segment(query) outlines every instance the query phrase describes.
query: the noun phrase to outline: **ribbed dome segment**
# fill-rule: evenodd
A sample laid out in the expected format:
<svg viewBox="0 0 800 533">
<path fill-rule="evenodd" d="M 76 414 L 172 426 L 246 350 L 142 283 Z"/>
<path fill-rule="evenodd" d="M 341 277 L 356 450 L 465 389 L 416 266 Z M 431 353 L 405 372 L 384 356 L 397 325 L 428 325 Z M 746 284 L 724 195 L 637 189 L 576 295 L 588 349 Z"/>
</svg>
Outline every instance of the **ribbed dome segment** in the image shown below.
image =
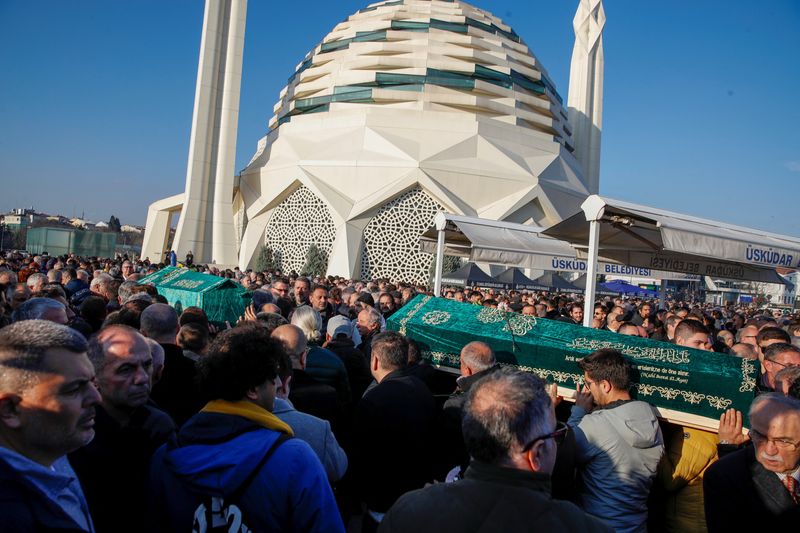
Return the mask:
<svg viewBox="0 0 800 533">
<path fill-rule="evenodd" d="M 269 123 L 271 130 L 300 115 L 333 111 L 354 106 L 376 106 L 414 111 L 459 111 L 522 127 L 556 141 L 572 151 L 571 131 L 562 102 L 546 72 L 519 36 L 496 16 L 463 2 L 438 0 L 394 0 L 369 5 L 336 26 L 297 68 L 274 108 L 275 114 Z"/>
</svg>

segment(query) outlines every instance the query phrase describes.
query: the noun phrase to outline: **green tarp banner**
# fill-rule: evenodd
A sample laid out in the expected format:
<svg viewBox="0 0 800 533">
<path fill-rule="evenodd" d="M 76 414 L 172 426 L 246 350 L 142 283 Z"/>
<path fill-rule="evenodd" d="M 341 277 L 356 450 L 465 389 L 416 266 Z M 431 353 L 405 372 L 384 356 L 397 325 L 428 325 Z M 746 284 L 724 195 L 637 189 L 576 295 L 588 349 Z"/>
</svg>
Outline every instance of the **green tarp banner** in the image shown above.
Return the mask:
<svg viewBox="0 0 800 533">
<path fill-rule="evenodd" d="M 574 389 L 582 383 L 583 376 L 577 363 L 579 359 L 601 348 L 613 348 L 624 354 L 635 367 L 633 395 L 662 409 L 711 419 L 686 423 L 711 428 L 726 408 L 734 408 L 746 413 L 754 396 L 756 367 L 752 361 L 725 354 L 688 349 L 671 344 L 540 318 L 428 296 L 418 296 L 388 319 L 388 327 L 413 339 L 419 344 L 422 356 L 435 364 L 458 369 L 460 349 L 470 341 L 483 340 L 492 346 L 501 364 L 513 365 L 567 388 Z"/>
<path fill-rule="evenodd" d="M 47 251 L 51 256 L 62 255 L 73 253 L 77 255 L 84 256 L 113 257 L 117 240 L 117 233 L 83 230 L 61 227 L 36 227 L 27 229 L 27 248 L 31 253 L 38 254 Z"/>
<path fill-rule="evenodd" d="M 179 313 L 187 307 L 194 306 L 202 308 L 208 316 L 209 320 L 220 325 L 227 321 L 233 326 L 239 317 L 243 315 L 246 307 L 250 302 L 250 294 L 240 285 L 228 279 L 206 274 L 183 268 L 169 266 L 162 269 L 141 279 L 138 283 L 155 285 L 158 290 Z"/>
</svg>

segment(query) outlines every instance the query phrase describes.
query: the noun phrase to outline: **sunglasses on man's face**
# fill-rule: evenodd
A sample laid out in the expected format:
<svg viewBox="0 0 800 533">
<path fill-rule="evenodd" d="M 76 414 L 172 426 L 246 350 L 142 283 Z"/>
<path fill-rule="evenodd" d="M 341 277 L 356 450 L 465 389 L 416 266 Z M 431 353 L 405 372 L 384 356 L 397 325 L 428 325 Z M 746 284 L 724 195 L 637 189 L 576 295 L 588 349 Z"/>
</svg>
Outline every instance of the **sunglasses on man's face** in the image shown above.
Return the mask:
<svg viewBox="0 0 800 533">
<path fill-rule="evenodd" d="M 523 449 L 523 453 L 529 451 L 537 442 L 549 439 L 553 439 L 556 445 L 562 445 L 569 431 L 569 426 L 562 422 L 557 422 L 555 431 L 545 435 L 537 437 L 529 442 Z"/>
</svg>

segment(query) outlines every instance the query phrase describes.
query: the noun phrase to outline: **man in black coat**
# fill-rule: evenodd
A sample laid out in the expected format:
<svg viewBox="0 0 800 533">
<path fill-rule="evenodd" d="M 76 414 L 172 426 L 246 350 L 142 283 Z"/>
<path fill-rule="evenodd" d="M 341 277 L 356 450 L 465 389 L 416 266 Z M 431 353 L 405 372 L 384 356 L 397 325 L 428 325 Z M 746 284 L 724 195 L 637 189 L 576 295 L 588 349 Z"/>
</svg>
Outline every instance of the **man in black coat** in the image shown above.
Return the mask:
<svg viewBox="0 0 800 533">
<path fill-rule="evenodd" d="M 439 483 L 406 494 L 399 498 L 384 517 L 379 531 L 388 533 L 422 531 L 464 533 L 486 531 L 500 531 L 507 533 L 537 531 L 550 532 L 612 532 L 611 528 L 569 502 L 553 500 L 550 494 L 550 473 L 555 462 L 557 445 L 568 432 L 567 425 L 556 425 L 550 397 L 542 380 L 534 375 L 510 369 L 501 369 L 481 379 L 471 387 L 467 395 L 463 425 L 464 439 L 473 461 L 467 470 L 464 479 L 454 483 Z"/>
<path fill-rule="evenodd" d="M 499 369 L 493 350 L 488 344 L 480 341 L 473 341 L 464 346 L 460 353 L 460 369 L 461 375 L 457 380 L 457 390 L 453 392 L 445 403 L 443 408 L 441 425 L 443 449 L 450 451 L 452 464 L 438 465 L 445 469 L 437 471 L 438 478 L 443 479 L 442 475 L 455 466 L 461 466 L 463 470 L 469 464 L 469 455 L 465 449 L 461 428 L 463 410 L 466 394 L 475 383 L 482 378 Z"/>
<path fill-rule="evenodd" d="M 145 527 L 143 508 L 147 505 L 147 476 L 150 460 L 155 450 L 174 435 L 174 424 L 168 415 L 148 404 L 153 359 L 145 338 L 134 329 L 124 325 L 112 325 L 99 332 L 89 344 L 89 356 L 96 371 L 96 378 L 102 399 L 101 405 L 96 408 L 95 437 L 90 444 L 70 454 L 69 459 L 84 489 L 97 532 L 142 532 Z"/>
<path fill-rule="evenodd" d="M 435 420 L 434 399 L 427 387 L 420 379 L 405 372 L 408 359 L 408 341 L 397 332 L 389 331 L 374 335 L 370 368 L 377 385 L 368 391 L 357 405 L 354 426 L 356 452 L 353 457 L 356 479 L 367 509 L 364 519 L 365 532 L 375 527 L 389 507 L 405 492 L 419 488 L 432 479 L 432 468 L 430 458 L 435 452 L 432 438 Z"/>
<path fill-rule="evenodd" d="M 329 421 L 337 438 L 341 439 L 340 434 L 344 420 L 344 413 L 335 388 L 327 384 L 322 383 L 313 378 L 305 369 L 308 350 L 307 340 L 302 330 L 294 325 L 287 324 L 277 327 L 270 335 L 283 343 L 290 356 L 292 363 L 291 385 L 289 399 L 294 407 L 299 411 Z"/>
<path fill-rule="evenodd" d="M 710 467 L 704 477 L 704 494 L 707 525 L 710 533 L 755 530 L 795 531 L 800 521 L 800 410 L 800 401 L 774 393 L 765 393 L 755 398 L 750 409 L 750 437 L 753 445 L 726 456 Z"/>
<path fill-rule="evenodd" d="M 141 314 L 141 333 L 161 344 L 165 353 L 164 370 L 160 381 L 153 387 L 151 397 L 158 407 L 171 416 L 177 426 L 181 425 L 203 407 L 204 403 L 200 398 L 195 384 L 196 374 L 195 362 L 183 355 L 183 350 L 175 343 L 179 327 L 178 316 L 175 310 L 167 304 L 156 303 L 148 306 Z"/>
<path fill-rule="evenodd" d="M 352 394 L 353 405 L 358 402 L 373 379 L 369 367 L 368 361 L 363 353 L 356 348 L 352 339 L 353 325 L 349 318 L 340 315 L 331 318 L 327 324 L 325 348 L 336 354 L 345 365 Z"/>
</svg>

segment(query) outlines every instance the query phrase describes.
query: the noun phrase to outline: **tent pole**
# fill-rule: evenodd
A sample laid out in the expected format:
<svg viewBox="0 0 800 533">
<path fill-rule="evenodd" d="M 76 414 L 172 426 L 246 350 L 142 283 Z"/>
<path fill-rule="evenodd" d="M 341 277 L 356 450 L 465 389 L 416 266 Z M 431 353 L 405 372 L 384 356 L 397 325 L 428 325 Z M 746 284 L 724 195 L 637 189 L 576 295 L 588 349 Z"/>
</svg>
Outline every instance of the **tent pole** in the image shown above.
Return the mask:
<svg viewBox="0 0 800 533">
<path fill-rule="evenodd" d="M 666 280 L 662 279 L 659 291 L 659 308 L 664 309 L 666 308 Z"/>
<path fill-rule="evenodd" d="M 592 326 L 596 289 L 596 283 L 598 260 L 598 256 L 600 229 L 600 220 L 590 220 L 590 228 L 588 248 L 587 271 L 585 294 L 583 326 L 588 327 Z"/>
<path fill-rule="evenodd" d="M 445 235 L 444 227 L 443 227 L 437 231 L 437 246 L 435 262 L 434 285 L 434 297 L 441 297 L 442 283 L 442 277 L 444 253 Z"/>
</svg>

